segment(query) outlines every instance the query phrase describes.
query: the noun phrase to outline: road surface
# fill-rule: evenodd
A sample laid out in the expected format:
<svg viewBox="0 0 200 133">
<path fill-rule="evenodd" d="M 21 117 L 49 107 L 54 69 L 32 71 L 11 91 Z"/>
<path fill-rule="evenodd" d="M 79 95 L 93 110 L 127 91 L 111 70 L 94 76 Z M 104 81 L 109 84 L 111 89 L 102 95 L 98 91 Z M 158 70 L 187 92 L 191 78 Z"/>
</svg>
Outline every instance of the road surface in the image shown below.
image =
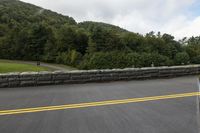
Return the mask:
<svg viewBox="0 0 200 133">
<path fill-rule="evenodd" d="M 190 76 L 192 77 L 185 77 L 169 79 L 163 79 L 139 81 L 129 81 L 105 83 L 92 83 L 88 84 L 66 85 L 20 88 L 0 89 L 0 133 L 198 133 L 198 123 L 197 98 L 198 92 L 197 77 Z"/>
</svg>

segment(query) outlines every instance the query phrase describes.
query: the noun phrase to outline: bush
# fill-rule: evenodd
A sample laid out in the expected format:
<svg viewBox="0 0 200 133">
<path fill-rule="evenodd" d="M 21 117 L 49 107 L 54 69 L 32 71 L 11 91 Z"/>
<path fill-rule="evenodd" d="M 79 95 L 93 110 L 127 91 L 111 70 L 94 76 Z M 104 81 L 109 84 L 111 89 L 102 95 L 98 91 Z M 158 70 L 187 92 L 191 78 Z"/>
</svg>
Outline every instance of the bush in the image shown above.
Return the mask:
<svg viewBox="0 0 200 133">
<path fill-rule="evenodd" d="M 128 53 L 126 57 L 128 65 L 126 66 L 129 67 L 141 67 L 140 62 L 141 61 L 140 56 L 138 53 Z"/>
<path fill-rule="evenodd" d="M 78 52 L 76 50 L 72 50 L 70 51 L 61 53 L 60 52 L 56 58 L 56 63 L 61 64 L 65 64 L 75 66 L 77 66 L 80 62 L 82 58 L 82 55 Z"/>
<path fill-rule="evenodd" d="M 140 54 L 136 53 L 129 53 L 116 51 L 114 52 L 99 52 L 85 56 L 84 59 L 79 66 L 80 69 L 107 69 L 118 68 L 137 67 L 149 67 L 153 64 L 152 63 L 156 66 L 162 66 L 166 65 L 168 66 L 173 64 L 173 60 L 172 62 L 168 57 L 157 54 L 144 53 Z"/>
<path fill-rule="evenodd" d="M 83 60 L 79 66 L 80 69 L 105 69 L 120 68 L 131 67 L 135 64 L 134 62 L 135 58 L 134 56 L 136 55 L 130 54 L 125 53 L 123 52 L 116 51 L 112 52 L 97 52 L 93 54 L 86 55 Z"/>
<path fill-rule="evenodd" d="M 58 53 L 57 57 L 56 58 L 56 63 L 60 64 L 64 64 L 65 61 L 67 56 L 67 53 Z"/>
<path fill-rule="evenodd" d="M 200 55 L 191 59 L 191 63 L 198 64 L 200 64 Z"/>
<path fill-rule="evenodd" d="M 151 56 L 152 60 L 152 62 L 154 65 L 155 66 L 170 66 L 174 64 L 175 63 L 171 60 L 166 56 L 165 56 L 158 54 L 154 53 L 156 54 L 152 54 Z"/>
<path fill-rule="evenodd" d="M 51 63 L 55 62 L 56 60 L 55 56 L 50 53 L 45 54 L 42 58 L 42 61 L 46 62 Z"/>
<path fill-rule="evenodd" d="M 189 64 L 190 57 L 189 56 L 186 52 L 179 52 L 181 53 L 177 53 L 174 60 L 175 60 L 176 65 L 180 65 Z"/>
<path fill-rule="evenodd" d="M 140 54 L 140 56 L 139 61 L 137 65 L 139 67 L 151 67 L 152 65 L 155 66 L 170 66 L 174 64 L 172 60 L 171 60 L 166 56 L 161 55 L 157 53 L 144 53 Z"/>
</svg>

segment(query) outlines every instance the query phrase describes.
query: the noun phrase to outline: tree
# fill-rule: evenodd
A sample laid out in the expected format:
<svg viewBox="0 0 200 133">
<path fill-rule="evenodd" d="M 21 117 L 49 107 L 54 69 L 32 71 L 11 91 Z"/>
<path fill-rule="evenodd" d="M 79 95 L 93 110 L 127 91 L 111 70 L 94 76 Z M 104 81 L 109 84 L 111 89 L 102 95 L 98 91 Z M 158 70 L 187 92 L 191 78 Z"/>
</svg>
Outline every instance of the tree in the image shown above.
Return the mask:
<svg viewBox="0 0 200 133">
<path fill-rule="evenodd" d="M 76 35 L 74 45 L 74 49 L 75 49 L 79 52 L 84 55 L 86 52 L 88 45 L 89 41 L 89 37 L 87 32 L 83 29 L 79 29 L 76 31 Z"/>
<path fill-rule="evenodd" d="M 184 47 L 186 50 L 186 51 L 189 55 L 191 59 L 191 60 L 192 63 L 196 63 L 198 58 L 200 55 L 200 37 L 192 37 L 187 41 L 187 45 Z"/>
<path fill-rule="evenodd" d="M 122 38 L 122 42 L 124 46 L 132 51 L 136 52 L 137 51 L 144 51 L 140 48 L 139 47 L 144 43 L 143 39 L 144 40 L 142 36 L 138 34 L 132 33 L 126 33 L 128 34 L 123 34 Z"/>
<path fill-rule="evenodd" d="M 67 49 L 75 49 L 74 46 L 75 46 L 74 41 L 75 43 L 76 34 L 75 29 L 73 27 L 66 25 L 65 25 L 61 27 L 58 32 L 58 43 L 57 50 L 60 52 L 65 52 L 69 50 Z"/>
<path fill-rule="evenodd" d="M 94 45 L 93 49 L 94 48 L 95 48 L 95 52 L 103 51 L 107 52 L 108 51 L 119 50 L 125 47 L 120 43 L 121 41 L 119 36 L 112 31 L 106 30 L 99 27 L 95 27 L 91 33 L 91 38 Z"/>
</svg>

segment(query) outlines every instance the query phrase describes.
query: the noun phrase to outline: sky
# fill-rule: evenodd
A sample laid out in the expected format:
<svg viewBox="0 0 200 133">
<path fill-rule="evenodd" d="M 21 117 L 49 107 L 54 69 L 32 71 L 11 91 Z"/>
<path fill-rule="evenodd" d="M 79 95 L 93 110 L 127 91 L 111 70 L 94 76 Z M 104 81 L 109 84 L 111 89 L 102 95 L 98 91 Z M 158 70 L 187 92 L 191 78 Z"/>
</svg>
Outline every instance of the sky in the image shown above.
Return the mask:
<svg viewBox="0 0 200 133">
<path fill-rule="evenodd" d="M 74 18 L 77 22 L 88 21 L 95 21 L 108 23 L 116 25 L 133 32 L 136 32 L 141 34 L 145 34 L 151 31 L 166 33 L 174 35 L 176 39 L 180 39 L 184 37 L 199 36 L 200 34 L 200 0 L 22 0 L 22 1 L 34 4 L 41 7 L 55 11 L 64 15 L 70 16 Z"/>
</svg>

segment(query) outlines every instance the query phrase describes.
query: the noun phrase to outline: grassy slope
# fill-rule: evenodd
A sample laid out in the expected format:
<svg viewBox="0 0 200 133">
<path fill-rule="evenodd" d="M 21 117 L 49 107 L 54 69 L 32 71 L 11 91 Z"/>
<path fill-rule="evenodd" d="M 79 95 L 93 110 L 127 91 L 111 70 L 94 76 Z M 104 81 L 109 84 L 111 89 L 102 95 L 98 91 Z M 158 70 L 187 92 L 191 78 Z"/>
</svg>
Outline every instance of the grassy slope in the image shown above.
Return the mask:
<svg viewBox="0 0 200 133">
<path fill-rule="evenodd" d="M 46 67 L 36 66 L 29 64 L 18 63 L 10 61 L 8 61 L 0 60 L 0 73 L 14 72 L 18 72 L 33 71 L 37 71 L 35 72 L 40 71 L 47 71 L 50 70 Z"/>
<path fill-rule="evenodd" d="M 32 61 L 26 61 L 12 60 L 8 60 L 0 59 L 0 73 L 14 72 L 18 72 L 33 71 L 57 71 L 55 70 L 68 71 L 77 70 L 76 68 L 65 65 L 58 64 L 46 63 L 42 63 L 42 61 L 40 66 L 36 66 L 36 62 Z"/>
</svg>

